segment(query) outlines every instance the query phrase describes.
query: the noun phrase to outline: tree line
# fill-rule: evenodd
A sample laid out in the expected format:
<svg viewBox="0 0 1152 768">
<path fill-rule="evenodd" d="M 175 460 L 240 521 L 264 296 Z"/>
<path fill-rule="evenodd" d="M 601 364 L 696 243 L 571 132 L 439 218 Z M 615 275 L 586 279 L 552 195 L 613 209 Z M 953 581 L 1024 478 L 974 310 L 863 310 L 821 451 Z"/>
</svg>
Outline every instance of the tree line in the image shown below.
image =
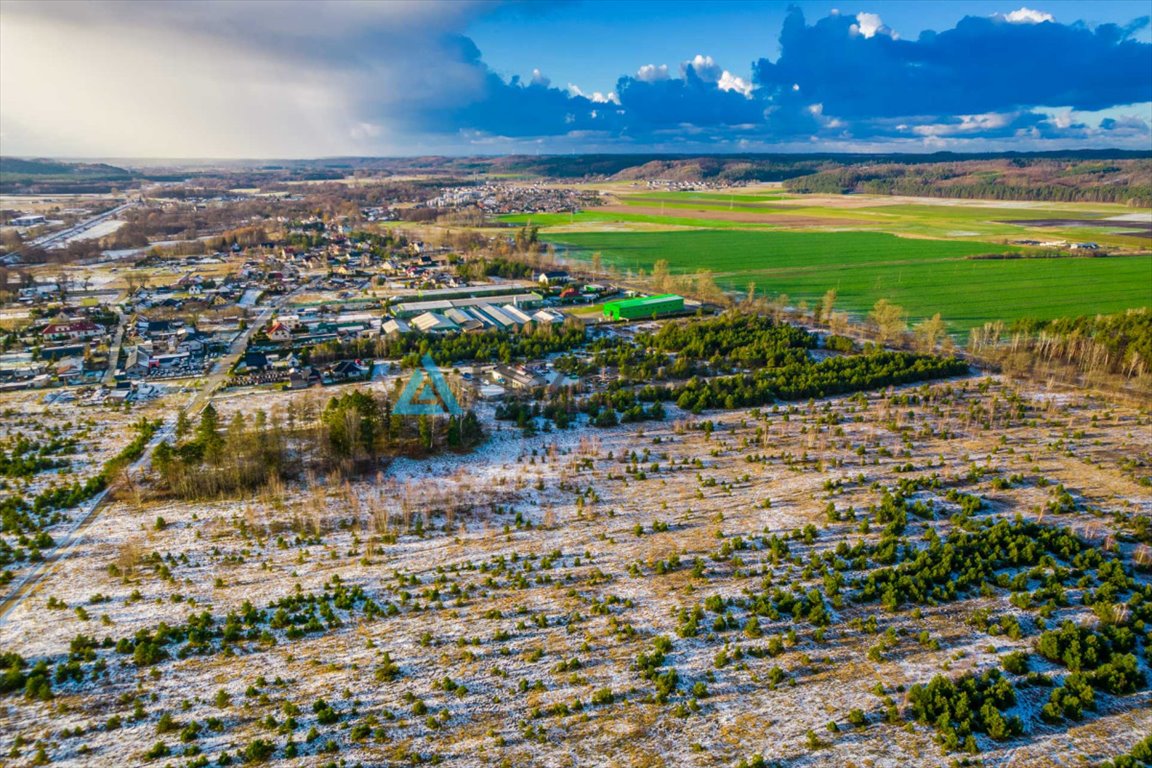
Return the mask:
<svg viewBox="0 0 1152 768">
<path fill-rule="evenodd" d="M 359 389 L 331 398 L 321 410 L 307 404 L 289 409 L 285 419 L 277 412 L 269 416 L 261 410 L 250 417 L 237 411 L 225 425 L 211 403 L 201 414 L 197 425 L 181 413 L 176 428 L 176 443 L 160 443 L 152 459 L 163 489 L 181 498 L 205 498 L 258 489 L 274 481 L 299 476 L 302 472 L 356 474 L 374 470 L 386 459 L 400 455 L 425 455 L 446 450 L 468 450 L 484 436 L 478 419 L 471 410 L 457 416 L 411 418 L 394 413 L 392 399 Z"/>
<path fill-rule="evenodd" d="M 1092 376 L 1113 376 L 1132 381 L 1145 380 L 1152 372 L 1152 310 L 1146 307 L 1109 315 L 1082 316 L 1045 320 L 1025 318 L 1006 326 L 1003 322 L 989 323 L 971 330 L 967 349 L 975 356 L 1004 366 L 1006 370 L 1025 371 L 1040 365 L 1054 369 Z"/>
<path fill-rule="evenodd" d="M 437 335 L 414 332 L 388 335 L 377 338 L 326 342 L 311 348 L 306 359 L 314 364 L 352 358 L 401 359 L 403 367 L 415 367 L 426 353 L 438 364 L 445 365 L 461 362 L 493 362 L 510 363 L 517 360 L 542 358 L 550 354 L 572 350 L 585 344 L 585 327 L 580 321 L 569 320 L 560 325 L 536 324 L 517 333 L 492 329 L 475 333 L 461 333 Z"/>
</svg>

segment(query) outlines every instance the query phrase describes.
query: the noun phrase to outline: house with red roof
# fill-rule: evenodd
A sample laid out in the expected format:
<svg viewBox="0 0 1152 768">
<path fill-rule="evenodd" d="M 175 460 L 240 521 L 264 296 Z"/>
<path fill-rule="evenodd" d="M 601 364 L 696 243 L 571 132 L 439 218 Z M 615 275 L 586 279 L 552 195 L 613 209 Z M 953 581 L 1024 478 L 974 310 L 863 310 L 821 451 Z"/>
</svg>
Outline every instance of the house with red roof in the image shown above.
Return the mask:
<svg viewBox="0 0 1152 768">
<path fill-rule="evenodd" d="M 81 320 L 54 322 L 46 326 L 41 335 L 46 339 L 55 341 L 62 340 L 79 340 L 92 338 L 101 334 L 101 328 L 91 321 L 85 319 Z"/>
</svg>

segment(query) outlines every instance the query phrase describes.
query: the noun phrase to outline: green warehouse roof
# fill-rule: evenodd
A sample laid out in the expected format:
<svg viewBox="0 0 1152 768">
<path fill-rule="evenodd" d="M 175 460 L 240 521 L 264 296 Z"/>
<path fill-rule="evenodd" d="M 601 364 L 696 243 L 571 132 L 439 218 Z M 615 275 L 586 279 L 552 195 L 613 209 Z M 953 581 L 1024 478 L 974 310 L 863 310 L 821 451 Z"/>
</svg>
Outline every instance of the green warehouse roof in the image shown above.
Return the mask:
<svg viewBox="0 0 1152 768">
<path fill-rule="evenodd" d="M 623 309 L 643 307 L 647 305 L 664 303 L 670 300 L 682 300 L 681 296 L 674 294 L 662 294 L 651 296 L 620 300 L 608 302 L 604 303 L 604 308 L 613 307 Z"/>
<path fill-rule="evenodd" d="M 637 319 L 680 312 L 684 309 L 684 298 L 674 294 L 662 294 L 654 296 L 609 302 L 605 303 L 603 307 L 604 316 L 615 320 L 628 319 Z"/>
</svg>

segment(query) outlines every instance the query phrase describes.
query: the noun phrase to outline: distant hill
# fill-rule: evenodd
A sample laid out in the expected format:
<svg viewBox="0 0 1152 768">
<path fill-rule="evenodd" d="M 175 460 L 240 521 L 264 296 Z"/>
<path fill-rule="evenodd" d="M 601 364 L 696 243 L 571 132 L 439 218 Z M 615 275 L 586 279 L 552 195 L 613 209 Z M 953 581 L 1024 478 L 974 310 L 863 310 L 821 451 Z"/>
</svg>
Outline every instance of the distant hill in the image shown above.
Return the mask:
<svg viewBox="0 0 1152 768">
<path fill-rule="evenodd" d="M 276 168 L 297 173 L 331 171 L 353 174 L 384 172 L 480 180 L 486 177 L 533 179 L 742 183 L 747 182 L 783 182 L 788 190 L 798 193 L 845 194 L 860 193 L 968 198 L 1108 202 L 1152 207 L 1152 153 L 1120 150 L 1085 150 L 1053 152 L 960 154 L 944 152 L 928 154 L 772 154 L 692 155 L 606 154 L 533 156 L 373 158 L 343 158 L 286 162 Z"/>
<path fill-rule="evenodd" d="M 787 180 L 784 185 L 790 192 L 833 194 L 879 194 L 942 198 L 1115 203 L 1141 207 L 1152 207 L 1152 160 L 1095 156 L 1041 157 L 1014 156 L 989 159 L 961 159 L 918 164 L 882 160 L 844 164 L 829 163 L 817 173 Z"/>
<path fill-rule="evenodd" d="M 720 183 L 781 182 L 793 193 L 842 194 L 860 193 L 964 198 L 1104 202 L 1152 207 L 1152 152 L 1113 150 L 1074 150 L 1057 152 L 960 154 L 944 152 L 928 154 L 734 154 L 730 155 L 644 154 L 520 155 L 459 157 L 433 156 L 397 158 L 340 157 L 303 160 L 191 162 L 123 168 L 103 163 L 81 163 L 39 159 L 0 158 L 0 192 L 24 193 L 101 192 L 149 181 L 215 180 L 232 185 L 238 176 L 257 186 L 269 181 L 334 180 L 352 176 L 406 175 L 453 185 L 495 179 L 546 179 L 570 181 L 697 182 Z"/>
<path fill-rule="evenodd" d="M 42 159 L 26 159 L 11 157 L 0 157 L 0 192 L 13 193 L 105 192 L 111 189 L 115 182 L 121 184 L 132 181 L 134 173 L 124 169 L 103 163 L 79 163 Z"/>
</svg>

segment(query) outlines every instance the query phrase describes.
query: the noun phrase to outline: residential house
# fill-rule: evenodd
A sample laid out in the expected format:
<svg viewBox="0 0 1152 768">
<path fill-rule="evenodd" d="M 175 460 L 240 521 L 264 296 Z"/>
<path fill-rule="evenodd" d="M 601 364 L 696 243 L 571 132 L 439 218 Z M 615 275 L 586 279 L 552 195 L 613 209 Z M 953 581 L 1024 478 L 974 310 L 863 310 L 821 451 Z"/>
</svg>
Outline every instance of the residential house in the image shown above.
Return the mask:
<svg viewBox="0 0 1152 768">
<path fill-rule="evenodd" d="M 490 379 L 495 383 L 517 389 L 531 389 L 545 385 L 547 381 L 525 370 L 497 364 L 488 374 Z"/>
<path fill-rule="evenodd" d="M 554 270 L 544 271 L 537 274 L 536 279 L 539 283 L 546 286 L 566 284 L 570 281 L 570 276 L 566 271 Z"/>
<path fill-rule="evenodd" d="M 248 371 L 261 371 L 268 367 L 269 364 L 267 356 L 262 352 L 250 350 L 245 353 L 243 360 L 243 364 Z"/>
<path fill-rule="evenodd" d="M 290 331 L 294 332 L 300 328 L 302 324 L 300 317 L 294 314 L 289 314 L 287 315 L 281 315 L 276 318 L 277 322 L 286 327 Z"/>
<path fill-rule="evenodd" d="M 279 321 L 275 321 L 269 328 L 266 334 L 270 341 L 279 343 L 284 342 L 288 342 L 292 340 L 292 333 L 289 328 Z"/>
<path fill-rule="evenodd" d="M 303 389 L 322 384 L 322 377 L 319 371 L 313 367 L 309 366 L 304 368 L 295 368 L 290 371 L 288 385 L 290 389 Z"/>
<path fill-rule="evenodd" d="M 151 355 L 149 351 L 140 344 L 131 348 L 128 352 L 127 358 L 123 369 L 125 373 L 131 376 L 137 376 L 146 375 L 152 366 L 151 361 Z"/>
<path fill-rule="evenodd" d="M 332 381 L 337 382 L 355 380 L 362 378 L 368 369 L 362 366 L 359 361 L 351 360 L 342 360 L 330 366 L 328 370 L 328 378 Z"/>
<path fill-rule="evenodd" d="M 53 341 L 90 339 L 101 334 L 101 327 L 85 319 L 67 321 L 53 322 L 46 326 L 42 333 L 43 338 Z"/>
</svg>

